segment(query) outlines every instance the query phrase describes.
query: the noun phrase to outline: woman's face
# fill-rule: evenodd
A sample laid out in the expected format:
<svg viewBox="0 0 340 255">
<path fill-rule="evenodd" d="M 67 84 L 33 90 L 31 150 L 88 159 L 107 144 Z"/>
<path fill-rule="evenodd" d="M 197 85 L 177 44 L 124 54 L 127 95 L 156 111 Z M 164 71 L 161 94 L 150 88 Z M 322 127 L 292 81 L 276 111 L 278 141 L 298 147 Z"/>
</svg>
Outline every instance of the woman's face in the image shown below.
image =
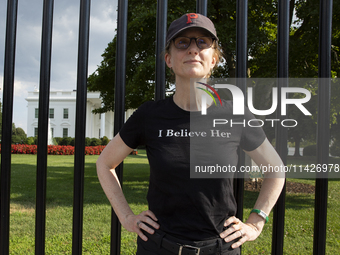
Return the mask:
<svg viewBox="0 0 340 255">
<path fill-rule="evenodd" d="M 211 70 L 215 65 L 217 56 L 216 57 L 215 49 L 211 47 L 207 49 L 202 49 L 198 48 L 194 40 L 191 40 L 190 46 L 186 49 L 177 49 L 174 45 L 172 41 L 169 52 L 165 54 L 165 60 L 168 67 L 172 69 L 176 76 L 176 78 L 202 78 L 206 77 L 210 74 Z M 181 33 L 176 37 L 183 36 L 191 38 L 195 38 L 205 36 L 210 36 L 203 29 L 197 28 L 190 28 Z"/>
</svg>

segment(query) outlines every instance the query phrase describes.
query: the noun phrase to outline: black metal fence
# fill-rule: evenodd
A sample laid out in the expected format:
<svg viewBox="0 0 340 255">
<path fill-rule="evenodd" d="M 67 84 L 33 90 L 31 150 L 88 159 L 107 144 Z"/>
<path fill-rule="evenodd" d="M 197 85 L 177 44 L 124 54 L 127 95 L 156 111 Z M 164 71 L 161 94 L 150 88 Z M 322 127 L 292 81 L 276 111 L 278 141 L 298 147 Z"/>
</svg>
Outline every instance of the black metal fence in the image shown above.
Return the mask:
<svg viewBox="0 0 340 255">
<path fill-rule="evenodd" d="M 13 111 L 13 97 L 17 16 L 18 0 L 8 0 L 7 9 L 7 19 L 4 68 L 2 140 L 1 169 L 1 189 L 0 252 L 4 255 L 9 254 L 10 190 L 11 168 L 11 142 Z M 39 100 L 39 129 L 36 198 L 36 223 L 35 250 L 36 254 L 45 254 L 46 199 L 47 152 L 49 97 L 53 15 L 54 0 L 44 0 L 41 54 L 41 62 Z M 82 254 L 82 246 L 84 174 L 85 126 L 86 116 L 86 88 L 89 39 L 90 7 L 90 0 L 81 0 L 80 10 L 79 33 L 77 89 L 76 118 L 76 140 L 74 168 L 74 189 L 72 254 Z M 125 68 L 126 56 L 128 0 L 118 0 L 118 15 L 117 38 L 116 69 L 115 110 L 114 133 L 118 132 L 124 122 Z M 314 230 L 314 254 L 320 255 L 325 254 L 326 243 L 328 178 L 317 178 L 316 183 Z M 331 50 L 332 0 L 320 0 L 319 73 L 319 78 L 329 78 L 331 74 L 330 60 Z M 328 164 L 329 149 L 328 144 L 329 139 L 330 85 L 327 81 L 319 85 L 318 118 L 317 163 Z M 282 78 L 288 77 L 289 39 L 289 0 L 280 0 L 278 4 L 278 38 L 277 77 Z M 236 73 L 238 78 L 247 78 L 247 0 L 238 0 L 236 8 L 237 12 L 237 62 Z M 274 216 L 272 240 L 272 254 L 278 255 L 283 254 L 285 206 L 285 188 L 273 212 Z M 156 56 L 160 55 L 165 46 L 165 39 L 167 19 L 167 0 L 158 0 L 157 17 L 157 39 Z M 155 99 L 165 98 L 165 66 L 164 61 L 156 61 L 156 82 Z M 111 254 L 120 254 L 121 227 L 117 218 L 112 210 Z M 287 133 L 286 129 L 278 125 L 276 134 L 277 150 L 286 164 Z M 244 183 L 242 179 L 237 179 L 235 192 L 238 203 L 238 216 L 243 217 L 243 195 Z M 197 0 L 197 12 L 207 16 L 207 0 Z M 122 179 L 123 164 L 117 168 L 119 178 Z M 284 82 L 278 85 L 282 87 L 289 85 Z M 245 91 L 245 84 L 238 85 Z"/>
</svg>

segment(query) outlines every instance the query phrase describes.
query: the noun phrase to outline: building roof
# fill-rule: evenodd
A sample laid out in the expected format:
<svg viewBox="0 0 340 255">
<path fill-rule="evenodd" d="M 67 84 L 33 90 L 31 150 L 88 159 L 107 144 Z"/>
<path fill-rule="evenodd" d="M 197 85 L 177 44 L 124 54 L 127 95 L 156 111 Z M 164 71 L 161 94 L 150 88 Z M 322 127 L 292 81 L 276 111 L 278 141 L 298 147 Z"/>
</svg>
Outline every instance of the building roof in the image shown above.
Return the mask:
<svg viewBox="0 0 340 255">
<path fill-rule="evenodd" d="M 71 90 L 67 91 L 63 90 L 53 90 L 55 91 L 50 91 L 50 101 L 72 101 L 76 102 L 76 90 Z M 101 105 L 100 92 L 87 92 L 87 101 L 92 103 L 94 105 Z M 29 91 L 28 94 L 27 98 L 25 98 L 26 101 L 31 102 L 38 101 L 39 97 L 39 90 L 35 89 L 34 91 Z"/>
</svg>

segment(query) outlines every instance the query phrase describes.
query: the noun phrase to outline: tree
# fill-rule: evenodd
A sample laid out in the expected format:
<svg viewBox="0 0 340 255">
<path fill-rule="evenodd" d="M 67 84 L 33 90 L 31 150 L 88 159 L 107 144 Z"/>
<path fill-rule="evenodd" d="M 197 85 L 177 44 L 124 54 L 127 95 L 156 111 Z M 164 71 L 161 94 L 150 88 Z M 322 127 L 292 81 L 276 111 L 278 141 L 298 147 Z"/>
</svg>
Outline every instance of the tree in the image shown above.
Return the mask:
<svg viewBox="0 0 340 255">
<path fill-rule="evenodd" d="M 136 108 L 143 102 L 153 99 L 154 93 L 155 61 L 155 55 L 156 19 L 157 1 L 153 0 L 134 0 L 129 1 L 128 18 L 127 53 L 126 78 L 126 108 Z M 88 78 L 88 87 L 90 91 L 100 91 L 103 102 L 103 107 L 94 111 L 97 113 L 105 112 L 110 110 L 114 110 L 114 93 L 116 50 L 117 37 L 115 36 L 113 40 L 108 45 L 103 54 L 103 60 L 97 70 Z M 188 1 L 177 1 L 176 6 L 170 3 L 168 17 L 171 19 L 194 8 L 195 2 L 188 3 Z M 179 6 L 178 2 L 181 2 Z"/>
<path fill-rule="evenodd" d="M 153 99 L 154 95 L 155 73 L 155 62 L 156 20 L 157 0 L 129 0 L 128 19 L 127 50 L 126 81 L 126 108 L 137 108 L 141 103 Z M 208 11 L 208 15 L 215 24 L 224 55 L 224 59 L 216 72 L 213 73 L 212 77 L 235 77 L 235 52 L 236 46 L 235 42 L 236 34 L 236 0 L 214 0 L 209 2 Z M 114 92 L 116 49 L 116 36 L 102 54 L 103 60 L 96 70 L 88 79 L 88 89 L 91 91 L 100 91 L 103 102 L 103 107 L 94 111 L 98 113 L 114 110 Z M 266 32 L 261 29 L 264 23 L 263 19 L 273 19 L 271 14 L 276 8 L 271 1 L 267 1 L 251 5 L 250 25 L 251 29 L 255 34 L 249 37 L 248 40 L 252 50 L 260 43 L 268 43 Z M 196 1 L 190 1 L 178 0 L 176 1 L 169 1 L 168 12 L 168 26 L 175 19 L 186 13 L 196 11 Z M 265 15 L 255 16 L 259 7 Z M 170 75 L 168 70 L 167 75 L 169 81 Z M 168 82 L 167 86 L 170 87 Z"/>
<path fill-rule="evenodd" d="M 126 109 L 136 108 L 145 101 L 152 100 L 154 96 L 155 74 L 155 60 L 156 20 L 157 0 L 130 0 L 128 12 L 127 54 L 126 77 Z M 290 0 L 290 23 L 291 27 L 290 38 L 289 78 L 318 77 L 319 13 L 319 0 Z M 248 61 L 248 75 L 255 78 L 260 77 L 275 78 L 277 74 L 277 1 L 267 0 L 263 1 L 250 1 L 248 8 L 248 53 L 250 57 Z M 220 44 L 224 54 L 224 58 L 217 70 L 213 72 L 212 77 L 235 77 L 236 55 L 236 0 L 210 0 L 208 4 L 208 15 L 215 24 Z M 103 60 L 94 73 L 88 78 L 88 90 L 93 91 L 100 91 L 103 102 L 103 107 L 94 111 L 98 113 L 114 110 L 114 94 L 116 43 L 115 36 L 103 53 Z M 332 63 L 332 74 L 335 78 L 339 73 L 340 20 L 339 13 L 340 0 L 334 0 L 333 7 Z M 188 12 L 195 12 L 196 6 L 196 1 L 177 0 L 168 2 L 168 25 L 175 19 Z M 315 134 L 313 129 L 300 130 L 291 128 L 288 135 L 298 144 L 305 137 L 311 137 Z M 332 123 L 336 118 L 340 102 L 332 99 Z M 268 97 L 271 88 L 264 88 L 259 92 Z M 317 87 L 310 88 L 315 96 L 317 95 Z M 167 81 L 171 75 L 167 70 Z M 261 100 L 261 104 L 267 101 Z M 316 109 L 312 114 L 316 115 Z"/>
<path fill-rule="evenodd" d="M 304 78 L 318 77 L 319 18 L 319 1 L 313 0 L 292 0 L 290 3 L 290 20 L 291 28 L 290 35 L 289 78 Z M 296 128 L 290 128 L 288 132 L 289 138 L 295 142 L 295 156 L 299 156 L 299 144 L 302 139 L 315 139 L 317 119 L 317 93 L 318 85 L 309 83 L 303 86 L 312 92 L 312 98 L 308 104 L 308 108 L 314 116 L 311 118 L 303 118 L 297 111 L 289 110 L 289 116 L 294 119 L 298 120 L 299 124 Z M 276 67 L 276 55 L 277 50 L 276 29 L 268 33 L 273 35 L 269 44 L 265 44 L 253 52 L 249 65 L 252 77 L 275 77 L 277 72 Z M 332 73 L 332 77 L 337 77 L 339 73 L 339 65 L 340 63 L 338 58 L 340 42 L 340 34 L 339 0 L 335 0 L 333 6 L 333 20 L 332 49 L 332 57 L 331 61 Z M 339 96 L 339 86 L 332 86 L 331 113 L 331 121 L 334 127 L 337 122 L 337 116 L 340 111 Z M 294 9 L 296 15 L 294 20 L 293 13 Z"/>
<path fill-rule="evenodd" d="M 21 144 L 25 142 L 27 138 L 27 136 L 24 130 L 21 128 L 20 127 L 16 128 L 14 122 L 12 125 L 12 143 L 15 144 Z"/>
</svg>

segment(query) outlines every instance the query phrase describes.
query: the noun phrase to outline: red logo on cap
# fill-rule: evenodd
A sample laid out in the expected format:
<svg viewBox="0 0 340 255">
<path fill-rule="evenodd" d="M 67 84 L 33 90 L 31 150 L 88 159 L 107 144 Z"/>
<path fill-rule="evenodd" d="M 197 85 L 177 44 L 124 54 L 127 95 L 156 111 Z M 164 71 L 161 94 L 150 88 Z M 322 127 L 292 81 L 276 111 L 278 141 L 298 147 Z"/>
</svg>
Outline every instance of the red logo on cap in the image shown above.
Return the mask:
<svg viewBox="0 0 340 255">
<path fill-rule="evenodd" d="M 190 19 L 197 19 L 198 17 L 199 16 L 195 13 L 191 13 L 187 14 L 187 16 L 188 20 L 187 18 L 187 24 L 192 23 L 192 20 Z"/>
</svg>

